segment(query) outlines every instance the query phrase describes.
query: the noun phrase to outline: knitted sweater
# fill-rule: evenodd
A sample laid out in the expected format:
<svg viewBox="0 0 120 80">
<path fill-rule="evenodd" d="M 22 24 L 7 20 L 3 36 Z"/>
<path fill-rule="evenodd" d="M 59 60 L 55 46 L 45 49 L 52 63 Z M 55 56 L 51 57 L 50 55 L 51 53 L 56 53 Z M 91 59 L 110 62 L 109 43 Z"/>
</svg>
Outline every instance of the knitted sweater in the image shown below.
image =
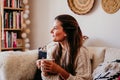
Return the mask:
<svg viewBox="0 0 120 80">
<path fill-rule="evenodd" d="M 70 75 L 67 80 L 91 80 L 91 67 L 89 55 L 88 51 L 85 47 L 81 47 L 79 52 L 76 58 L 74 66 L 76 67 L 75 71 L 76 73 L 77 74 L 73 76 L 73 75 L 69 73 Z M 47 58 L 52 58 L 52 53 L 57 49 L 58 45 L 58 43 L 53 43 L 49 45 L 48 44 L 47 51 Z M 59 80 L 59 75 L 49 75 L 51 76 L 47 75 L 49 76 L 43 76 L 42 74 L 42 79 L 45 80 Z"/>
</svg>

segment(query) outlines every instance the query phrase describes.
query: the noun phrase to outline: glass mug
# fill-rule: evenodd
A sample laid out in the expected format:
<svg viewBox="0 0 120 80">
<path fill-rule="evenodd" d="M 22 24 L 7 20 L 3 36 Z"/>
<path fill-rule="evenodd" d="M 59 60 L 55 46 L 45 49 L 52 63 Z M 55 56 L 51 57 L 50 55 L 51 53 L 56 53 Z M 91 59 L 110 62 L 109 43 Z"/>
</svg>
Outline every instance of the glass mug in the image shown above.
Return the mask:
<svg viewBox="0 0 120 80">
<path fill-rule="evenodd" d="M 46 61 L 50 61 L 55 62 L 55 59 L 42 59 L 40 60 L 41 64 L 40 62 L 41 66 L 41 71 L 45 70 L 45 69 L 42 65 L 43 60 L 44 61 L 48 62 Z"/>
<path fill-rule="evenodd" d="M 55 62 L 55 59 L 39 59 L 41 60 L 37 60 L 40 65 L 39 70 L 40 68 L 42 72 L 44 70 L 46 69 L 42 66 L 42 62 L 45 61 L 50 61 Z M 50 75 L 56 74 L 54 73 L 46 73 Z"/>
</svg>

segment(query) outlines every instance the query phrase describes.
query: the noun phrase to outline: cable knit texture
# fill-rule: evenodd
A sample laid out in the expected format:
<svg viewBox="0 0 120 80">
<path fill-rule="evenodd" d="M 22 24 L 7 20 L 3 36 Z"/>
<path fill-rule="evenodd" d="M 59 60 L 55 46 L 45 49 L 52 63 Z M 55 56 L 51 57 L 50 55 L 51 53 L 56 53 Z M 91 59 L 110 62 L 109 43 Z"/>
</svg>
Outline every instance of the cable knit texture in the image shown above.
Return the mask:
<svg viewBox="0 0 120 80">
<path fill-rule="evenodd" d="M 70 74 L 70 75 L 67 80 L 91 80 L 91 66 L 90 61 L 89 54 L 88 50 L 84 47 L 82 47 L 81 46 L 80 51 L 77 56 L 75 62 L 76 70 L 75 68 L 76 75 L 74 76 Z M 52 54 L 56 49 L 58 47 L 58 43 L 50 43 L 52 44 L 48 45 L 47 50 L 47 58 L 52 58 Z M 48 76 L 46 77 L 42 75 L 43 80 L 59 80 L 59 75 L 54 75 Z"/>
</svg>

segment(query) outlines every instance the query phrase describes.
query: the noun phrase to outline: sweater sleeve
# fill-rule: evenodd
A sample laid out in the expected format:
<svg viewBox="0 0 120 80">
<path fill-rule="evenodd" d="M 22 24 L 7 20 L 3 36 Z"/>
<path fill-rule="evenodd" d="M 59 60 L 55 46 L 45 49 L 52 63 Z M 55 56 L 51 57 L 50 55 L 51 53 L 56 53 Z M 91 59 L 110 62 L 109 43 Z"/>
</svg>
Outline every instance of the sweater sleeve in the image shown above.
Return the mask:
<svg viewBox="0 0 120 80">
<path fill-rule="evenodd" d="M 76 56 L 75 65 L 75 70 L 76 74 L 74 75 L 70 74 L 67 80 L 91 80 L 91 67 L 90 60 L 89 56 L 88 51 L 86 48 L 82 47 L 81 47 L 77 57 Z M 42 74 L 42 79 L 45 80 L 59 80 L 59 75 L 49 75 L 51 76 L 47 75 L 49 76 L 43 76 Z M 55 48 L 50 47 L 48 47 L 47 53 L 48 51 L 47 56 L 47 58 L 51 58 L 52 57 L 51 54 L 52 53 L 54 52 Z M 55 47 L 55 45 L 53 46 Z"/>
<path fill-rule="evenodd" d="M 84 49 L 86 48 L 81 48 L 80 52 L 77 57 L 76 60 L 75 64 L 76 66 L 76 71 L 75 69 L 76 75 L 74 75 L 74 76 L 70 74 L 70 75 L 67 80 L 91 80 L 91 68 L 90 61 L 89 57 L 88 50 Z"/>
<path fill-rule="evenodd" d="M 57 75 L 46 76 L 42 75 L 42 74 L 41 72 L 42 78 L 42 80 L 59 80 L 59 76 Z"/>
</svg>

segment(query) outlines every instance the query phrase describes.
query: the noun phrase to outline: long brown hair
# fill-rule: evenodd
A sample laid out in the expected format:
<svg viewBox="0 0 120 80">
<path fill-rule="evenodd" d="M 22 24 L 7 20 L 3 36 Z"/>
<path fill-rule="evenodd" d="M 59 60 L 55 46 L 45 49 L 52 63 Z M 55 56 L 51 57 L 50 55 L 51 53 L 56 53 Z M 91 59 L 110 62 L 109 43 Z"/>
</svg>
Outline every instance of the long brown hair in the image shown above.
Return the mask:
<svg viewBox="0 0 120 80">
<path fill-rule="evenodd" d="M 66 58 L 65 59 L 62 63 L 61 67 L 62 67 L 67 71 L 72 74 L 75 75 L 75 65 L 74 67 L 75 60 L 79 50 L 80 50 L 80 48 L 82 45 L 82 39 L 83 41 L 82 37 L 82 33 L 78 23 L 75 18 L 69 15 L 65 14 L 64 15 L 60 15 L 56 17 L 55 16 L 55 20 L 59 20 L 62 24 L 60 25 L 62 26 L 64 31 L 67 35 L 67 40 L 69 47 L 69 53 L 68 60 L 69 58 L 68 62 L 69 61 L 67 65 Z M 53 54 L 53 58 L 55 58 L 55 62 L 60 65 L 60 62 L 62 54 L 62 48 L 60 44 L 59 43 L 59 48 L 57 52 Z"/>
</svg>

